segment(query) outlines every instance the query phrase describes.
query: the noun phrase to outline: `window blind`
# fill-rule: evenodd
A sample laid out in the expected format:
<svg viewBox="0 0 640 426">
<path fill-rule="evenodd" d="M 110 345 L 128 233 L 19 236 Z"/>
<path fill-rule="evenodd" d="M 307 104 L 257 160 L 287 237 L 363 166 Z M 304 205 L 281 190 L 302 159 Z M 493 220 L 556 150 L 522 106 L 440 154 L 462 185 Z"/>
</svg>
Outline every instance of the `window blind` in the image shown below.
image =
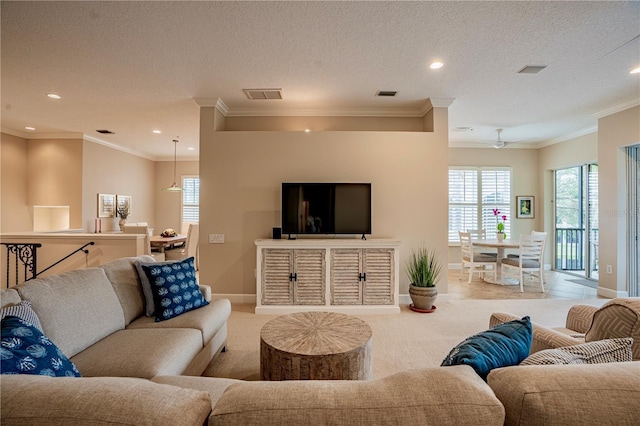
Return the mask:
<svg viewBox="0 0 640 426">
<path fill-rule="evenodd" d="M 182 206 L 182 222 L 188 222 L 199 223 L 199 196 L 200 182 L 199 177 L 189 176 L 191 177 L 183 177 L 182 184 L 183 191 Z"/>
</svg>

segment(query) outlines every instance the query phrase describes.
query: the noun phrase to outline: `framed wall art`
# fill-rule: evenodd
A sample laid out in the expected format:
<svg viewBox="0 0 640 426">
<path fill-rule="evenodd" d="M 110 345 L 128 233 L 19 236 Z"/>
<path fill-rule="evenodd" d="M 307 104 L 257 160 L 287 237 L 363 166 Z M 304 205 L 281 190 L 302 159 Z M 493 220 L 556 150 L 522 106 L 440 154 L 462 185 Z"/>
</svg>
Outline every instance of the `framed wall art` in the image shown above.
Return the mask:
<svg viewBox="0 0 640 426">
<path fill-rule="evenodd" d="M 534 196 L 516 196 L 516 217 L 518 218 L 533 219 L 534 217 L 535 206 L 534 201 Z"/>
<path fill-rule="evenodd" d="M 127 195 L 116 195 L 117 212 L 117 216 L 121 217 L 126 219 L 131 213 L 132 201 L 132 197 Z"/>
<path fill-rule="evenodd" d="M 104 194 L 98 193 L 98 205 L 97 209 L 99 218 L 106 218 L 115 217 L 116 213 L 116 196 L 113 194 Z"/>
</svg>

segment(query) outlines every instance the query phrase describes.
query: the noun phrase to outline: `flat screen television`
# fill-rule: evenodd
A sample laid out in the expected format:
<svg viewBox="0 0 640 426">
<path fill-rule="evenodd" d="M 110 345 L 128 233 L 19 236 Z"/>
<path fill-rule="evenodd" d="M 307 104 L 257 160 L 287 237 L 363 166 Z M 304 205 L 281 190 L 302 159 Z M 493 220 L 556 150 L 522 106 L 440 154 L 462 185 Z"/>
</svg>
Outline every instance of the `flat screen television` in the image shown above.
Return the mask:
<svg viewBox="0 0 640 426">
<path fill-rule="evenodd" d="M 282 183 L 282 233 L 291 235 L 318 234 L 371 234 L 371 183 Z"/>
</svg>

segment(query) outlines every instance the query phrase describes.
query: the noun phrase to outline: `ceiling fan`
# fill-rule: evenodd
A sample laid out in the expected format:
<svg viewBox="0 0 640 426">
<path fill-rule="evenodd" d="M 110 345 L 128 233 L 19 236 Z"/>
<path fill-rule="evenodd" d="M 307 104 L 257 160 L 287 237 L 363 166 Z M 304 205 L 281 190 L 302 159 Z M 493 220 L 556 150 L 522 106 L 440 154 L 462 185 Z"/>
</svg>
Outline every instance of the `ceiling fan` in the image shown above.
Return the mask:
<svg viewBox="0 0 640 426">
<path fill-rule="evenodd" d="M 505 141 L 501 139 L 501 133 L 504 129 L 496 129 L 497 135 L 497 139 L 494 141 L 482 141 L 480 142 L 491 144 L 491 146 L 497 149 L 503 148 L 505 147 L 512 142 Z"/>
</svg>

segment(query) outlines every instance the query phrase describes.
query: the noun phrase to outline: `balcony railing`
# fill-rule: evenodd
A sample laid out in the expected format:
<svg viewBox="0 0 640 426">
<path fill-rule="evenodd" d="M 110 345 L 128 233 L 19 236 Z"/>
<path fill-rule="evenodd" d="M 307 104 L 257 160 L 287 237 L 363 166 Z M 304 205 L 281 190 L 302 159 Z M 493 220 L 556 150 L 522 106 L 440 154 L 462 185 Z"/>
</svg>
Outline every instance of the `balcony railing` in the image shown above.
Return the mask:
<svg viewBox="0 0 640 426">
<path fill-rule="evenodd" d="M 556 245 L 556 250 L 555 269 L 572 271 L 585 270 L 585 255 L 586 251 L 584 247 L 585 239 L 585 230 L 580 228 L 564 228 L 560 229 L 556 229 L 555 241 Z M 598 270 L 598 229 L 591 230 L 591 263 L 590 270 L 594 271 Z"/>
</svg>

